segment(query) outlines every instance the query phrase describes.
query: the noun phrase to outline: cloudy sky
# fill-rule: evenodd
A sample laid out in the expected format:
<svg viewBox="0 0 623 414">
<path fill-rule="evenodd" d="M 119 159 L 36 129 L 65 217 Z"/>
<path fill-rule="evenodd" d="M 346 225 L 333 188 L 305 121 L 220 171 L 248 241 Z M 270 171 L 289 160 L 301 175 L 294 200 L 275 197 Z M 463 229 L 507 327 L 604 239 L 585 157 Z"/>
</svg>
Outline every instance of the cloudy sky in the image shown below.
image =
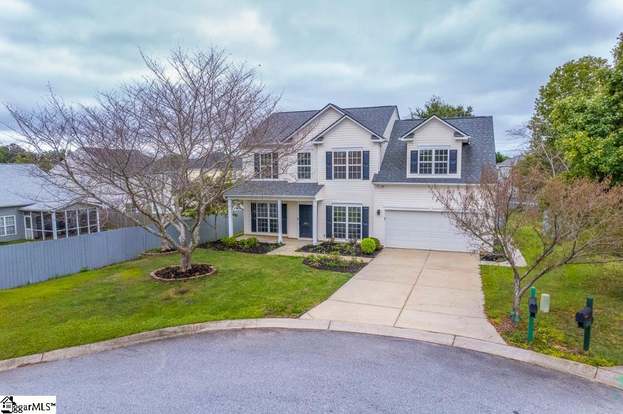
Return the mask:
<svg viewBox="0 0 623 414">
<path fill-rule="evenodd" d="M 92 1 L 84 0 L 0 0 L 0 101 L 29 109 L 41 101 L 49 84 L 68 101 L 88 102 L 97 91 L 111 89 L 120 83 L 140 76 L 143 70 L 138 48 L 155 57 L 164 57 L 173 47 L 206 48 L 213 45 L 226 48 L 233 58 L 257 67 L 261 78 L 272 92 L 283 95 L 281 109 L 292 110 L 320 108 L 330 101 L 343 107 L 397 104 L 402 117 L 407 117 L 411 108 L 420 106 L 434 93 L 450 102 L 473 105 L 476 114 L 493 115 L 498 149 L 508 153 L 515 151 L 523 144 L 506 136 L 506 130 L 521 124 L 529 118 L 537 90 L 555 67 L 570 59 L 590 54 L 609 58 L 623 19 L 623 0 L 546 1 L 542 2 L 485 0 L 463 1 L 322 1 L 166 0 L 155 1 L 121 0 Z M 11 123 L 3 107 L 0 111 L 0 123 Z M 11 140 L 7 131 L 0 131 L 0 140 Z"/>
</svg>

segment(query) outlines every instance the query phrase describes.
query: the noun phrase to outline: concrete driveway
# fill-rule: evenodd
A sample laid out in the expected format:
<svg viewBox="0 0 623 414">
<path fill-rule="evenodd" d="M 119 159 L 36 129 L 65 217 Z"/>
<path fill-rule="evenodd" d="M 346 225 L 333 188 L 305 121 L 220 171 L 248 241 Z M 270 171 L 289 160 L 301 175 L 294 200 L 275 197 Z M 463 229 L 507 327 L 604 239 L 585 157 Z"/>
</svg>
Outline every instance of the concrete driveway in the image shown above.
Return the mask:
<svg viewBox="0 0 623 414">
<path fill-rule="evenodd" d="M 484 313 L 484 303 L 477 255 L 464 253 L 385 248 L 377 257 L 327 300 L 305 314 L 302 318 L 337 320 L 393 326 L 453 334 L 502 343 L 502 338 L 488 321 Z"/>
</svg>

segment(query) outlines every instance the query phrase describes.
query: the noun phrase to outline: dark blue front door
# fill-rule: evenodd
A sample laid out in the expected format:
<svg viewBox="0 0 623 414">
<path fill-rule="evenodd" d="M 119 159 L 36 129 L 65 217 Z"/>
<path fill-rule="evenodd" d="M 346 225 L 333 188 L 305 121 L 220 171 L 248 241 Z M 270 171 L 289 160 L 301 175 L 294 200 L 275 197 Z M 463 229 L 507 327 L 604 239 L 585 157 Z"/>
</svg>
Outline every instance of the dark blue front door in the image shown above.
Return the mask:
<svg viewBox="0 0 623 414">
<path fill-rule="evenodd" d="M 304 238 L 312 238 L 312 205 L 299 205 L 299 237 Z"/>
</svg>

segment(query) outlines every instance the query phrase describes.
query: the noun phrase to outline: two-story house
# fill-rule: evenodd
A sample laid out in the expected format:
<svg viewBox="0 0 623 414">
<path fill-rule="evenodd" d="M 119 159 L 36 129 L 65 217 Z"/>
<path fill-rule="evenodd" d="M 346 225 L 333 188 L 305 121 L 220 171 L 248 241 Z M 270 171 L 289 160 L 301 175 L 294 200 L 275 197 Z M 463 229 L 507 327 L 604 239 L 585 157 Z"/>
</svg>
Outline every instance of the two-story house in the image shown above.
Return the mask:
<svg viewBox="0 0 623 414">
<path fill-rule="evenodd" d="M 276 113 L 272 115 L 283 126 L 274 142 L 285 142 L 298 131 L 311 127 L 304 135 L 304 142 L 295 154 L 279 159 L 277 145 L 258 152 L 243 168 L 253 168 L 254 177 L 226 192 L 230 216 L 234 200 L 244 205 L 244 234 L 273 235 L 280 240 L 284 237 L 309 240 L 314 243 L 325 239 L 348 240 L 373 236 L 389 247 L 463 251 L 473 250 L 474 244 L 454 227 L 433 196 L 430 185 L 441 185 L 456 188 L 467 185 L 478 185 L 482 168 L 496 165 L 492 117 L 437 118 L 401 120 L 396 106 L 341 108 L 332 103 L 320 110 Z M 292 161 L 285 169 L 279 169 L 279 162 Z"/>
</svg>

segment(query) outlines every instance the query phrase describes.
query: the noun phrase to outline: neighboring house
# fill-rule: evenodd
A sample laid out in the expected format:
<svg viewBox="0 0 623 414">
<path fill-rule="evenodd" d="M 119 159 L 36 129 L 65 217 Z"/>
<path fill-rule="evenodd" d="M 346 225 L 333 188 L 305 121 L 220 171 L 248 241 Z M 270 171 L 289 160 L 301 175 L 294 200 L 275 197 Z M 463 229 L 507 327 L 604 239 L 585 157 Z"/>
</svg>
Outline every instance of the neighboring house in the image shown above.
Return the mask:
<svg viewBox="0 0 623 414">
<path fill-rule="evenodd" d="M 69 192 L 50 184 L 44 177 L 45 173 L 36 166 L 31 164 L 0 164 L 0 242 L 27 239 L 56 239 L 100 231 L 99 209 L 94 204 L 82 202 Z"/>
<path fill-rule="evenodd" d="M 505 160 L 497 164 L 496 167 L 500 176 L 504 177 L 505 178 L 509 176 L 510 172 L 515 165 L 523 158 L 523 154 L 518 156 L 512 157 Z"/>
<path fill-rule="evenodd" d="M 457 190 L 466 185 L 478 185 L 482 168 L 496 165 L 492 117 L 437 118 L 401 120 L 396 106 L 344 108 L 329 104 L 321 110 L 277 113 L 272 116 L 290 128 L 281 128 L 274 140 L 245 164 L 244 168 L 255 173 L 255 178 L 234 187 L 225 193 L 230 211 L 235 201 L 244 205 L 244 234 L 285 236 L 315 242 L 328 239 L 347 240 L 373 236 L 389 247 L 432 249 L 456 251 L 474 250 L 474 244 L 454 227 L 432 194 L 431 185 L 448 186 Z M 304 136 L 306 143 L 297 154 L 279 157 L 279 147 L 303 128 L 311 128 Z M 294 157 L 292 164 L 283 172 L 278 165 Z"/>
</svg>

